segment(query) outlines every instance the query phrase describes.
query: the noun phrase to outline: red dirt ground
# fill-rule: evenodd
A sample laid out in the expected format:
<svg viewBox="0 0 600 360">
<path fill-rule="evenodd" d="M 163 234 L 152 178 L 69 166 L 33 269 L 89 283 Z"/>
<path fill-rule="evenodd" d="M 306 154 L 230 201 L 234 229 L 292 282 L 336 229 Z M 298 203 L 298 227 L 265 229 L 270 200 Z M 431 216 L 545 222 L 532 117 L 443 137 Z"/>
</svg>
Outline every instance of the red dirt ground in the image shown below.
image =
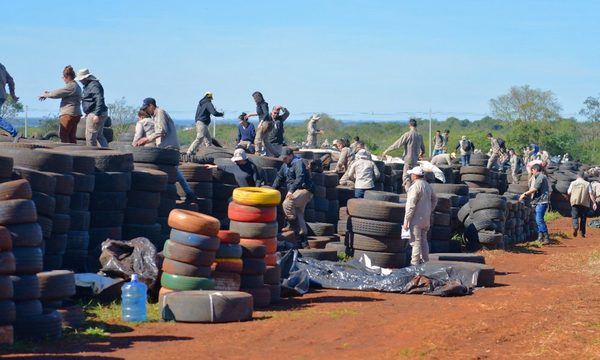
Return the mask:
<svg viewBox="0 0 600 360">
<path fill-rule="evenodd" d="M 600 293 L 598 289 L 600 270 L 600 230 L 590 228 L 587 239 L 571 238 L 569 219 L 561 219 L 550 225 L 551 232 L 570 234 L 567 238 L 556 237 L 561 242 L 542 248 L 523 248 L 511 252 L 497 251 L 485 252 L 488 264 L 495 266 L 497 287 L 478 289 L 472 296 L 450 298 L 365 292 L 323 290 L 292 300 L 269 311 L 255 312 L 256 320 L 251 322 L 213 325 L 205 324 L 151 323 L 134 327 L 133 331 L 113 334 L 110 338 L 75 343 L 44 345 L 36 349 L 36 353 L 11 355 L 17 357 L 44 358 L 70 358 L 89 357 L 109 359 L 123 358 L 130 359 L 332 359 L 505 359 L 541 358 L 548 359 L 600 359 Z"/>
</svg>

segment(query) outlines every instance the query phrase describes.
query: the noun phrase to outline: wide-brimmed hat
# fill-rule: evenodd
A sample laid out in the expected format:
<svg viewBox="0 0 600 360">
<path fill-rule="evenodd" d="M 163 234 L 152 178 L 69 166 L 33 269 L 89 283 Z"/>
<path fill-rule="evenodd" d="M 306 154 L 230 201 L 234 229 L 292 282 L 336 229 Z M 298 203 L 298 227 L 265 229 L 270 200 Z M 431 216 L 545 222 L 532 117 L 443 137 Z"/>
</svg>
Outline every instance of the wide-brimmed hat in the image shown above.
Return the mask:
<svg viewBox="0 0 600 360">
<path fill-rule="evenodd" d="M 233 154 L 233 156 L 231 159 L 232 162 L 247 160 L 247 155 L 245 151 L 246 150 L 239 148 L 241 149 L 236 149 Z"/>
<path fill-rule="evenodd" d="M 320 116 L 319 116 L 315 114 L 313 116 L 312 114 L 311 120 L 317 121 L 320 120 Z"/>
<path fill-rule="evenodd" d="M 416 166 L 418 167 L 414 167 L 414 168 L 407 171 L 407 174 L 413 174 L 419 176 L 424 176 L 424 172 L 421 166 Z"/>
<path fill-rule="evenodd" d="M 75 80 L 80 81 L 91 77 L 91 78 L 95 79 L 95 77 L 90 73 L 89 69 L 85 68 L 79 70 L 76 75 Z"/>
</svg>

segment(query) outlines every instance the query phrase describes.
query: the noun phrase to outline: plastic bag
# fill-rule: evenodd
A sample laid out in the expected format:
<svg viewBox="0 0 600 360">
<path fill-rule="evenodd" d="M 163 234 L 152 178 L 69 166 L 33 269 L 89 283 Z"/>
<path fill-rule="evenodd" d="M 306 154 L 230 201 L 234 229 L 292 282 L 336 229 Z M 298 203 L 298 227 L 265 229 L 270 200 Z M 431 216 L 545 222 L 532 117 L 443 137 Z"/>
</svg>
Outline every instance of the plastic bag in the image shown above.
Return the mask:
<svg viewBox="0 0 600 360">
<path fill-rule="evenodd" d="M 102 267 L 100 271 L 112 277 L 119 277 L 128 280 L 133 273 L 138 274 L 138 279 L 146 284 L 149 288 L 153 288 L 158 279 L 158 267 L 156 261 L 157 252 L 155 247 L 147 238 L 141 237 L 130 240 L 114 240 L 108 239 L 101 244 L 102 252 L 99 259 Z"/>
</svg>

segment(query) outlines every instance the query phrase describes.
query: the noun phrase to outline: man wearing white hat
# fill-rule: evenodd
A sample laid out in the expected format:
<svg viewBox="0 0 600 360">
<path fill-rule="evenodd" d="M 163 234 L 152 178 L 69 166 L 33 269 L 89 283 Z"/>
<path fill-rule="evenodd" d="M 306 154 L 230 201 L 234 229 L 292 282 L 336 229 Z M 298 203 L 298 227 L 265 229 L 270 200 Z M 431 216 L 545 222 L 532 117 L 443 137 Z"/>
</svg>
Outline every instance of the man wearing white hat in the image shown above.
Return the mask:
<svg viewBox="0 0 600 360">
<path fill-rule="evenodd" d="M 108 147 L 108 143 L 103 134 L 104 123 L 108 114 L 108 109 L 105 103 L 104 94 L 104 90 L 97 78 L 92 75 L 88 69 L 82 69 L 77 72 L 76 80 L 82 83 L 83 87 L 82 99 L 81 100 L 83 112 L 85 113 L 86 129 L 86 145 L 93 146 Z"/>
<path fill-rule="evenodd" d="M 234 151 L 231 161 L 234 163 L 231 165 L 220 166 L 225 171 L 233 174 L 239 187 L 251 187 L 260 186 L 264 183 L 263 177 L 261 172 L 255 164 L 249 160 L 245 151 L 243 148 L 239 148 Z"/>
<path fill-rule="evenodd" d="M 317 138 L 318 134 L 323 134 L 323 130 L 317 128 L 317 123 L 320 119 L 319 115 L 314 114 L 311 118 L 308 123 L 307 128 L 308 133 L 306 143 L 307 141 L 307 147 L 312 148 L 316 148 L 318 143 Z"/>
<path fill-rule="evenodd" d="M 425 174 L 423 170 L 419 165 L 407 171 L 411 177 L 412 183 L 408 191 L 403 228 L 410 231 L 410 241 L 412 249 L 411 265 L 417 265 L 429 261 L 429 248 L 427 240 L 427 233 L 429 229 L 431 220 L 431 215 L 437 204 L 437 198 L 430 185 L 424 179 Z"/>
</svg>

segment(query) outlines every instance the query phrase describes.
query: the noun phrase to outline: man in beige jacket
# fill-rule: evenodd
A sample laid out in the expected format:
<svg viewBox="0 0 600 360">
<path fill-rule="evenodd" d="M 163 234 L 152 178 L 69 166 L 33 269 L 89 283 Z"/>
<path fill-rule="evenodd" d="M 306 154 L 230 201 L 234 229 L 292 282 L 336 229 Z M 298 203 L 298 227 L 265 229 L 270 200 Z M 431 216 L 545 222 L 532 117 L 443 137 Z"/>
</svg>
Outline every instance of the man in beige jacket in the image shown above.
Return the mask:
<svg viewBox="0 0 600 360">
<path fill-rule="evenodd" d="M 405 133 L 395 142 L 391 145 L 383 152 L 382 156 L 386 156 L 390 152 L 402 147 L 404 150 L 403 186 L 407 192 L 411 183 L 408 171 L 409 170 L 418 165 L 419 158 L 425 154 L 425 148 L 422 136 L 417 132 L 417 123 L 415 119 L 409 119 L 409 131 Z"/>
<path fill-rule="evenodd" d="M 597 206 L 593 200 L 594 198 L 594 193 L 590 184 L 584 178 L 584 172 L 579 172 L 576 179 L 570 185 L 567 192 L 570 196 L 570 203 L 572 208 L 571 212 L 573 231 L 573 235 L 575 238 L 578 234 L 579 229 L 582 237 L 585 238 L 587 216 L 590 209 L 596 210 Z"/>
<path fill-rule="evenodd" d="M 425 174 L 422 167 L 418 166 L 408 171 L 411 177 L 413 182 L 408 191 L 403 228 L 410 231 L 410 241 L 412 248 L 412 252 L 411 265 L 417 265 L 429 261 L 429 248 L 427 240 L 427 235 L 430 225 L 431 219 L 431 215 L 437 204 L 437 198 L 430 185 L 424 179 Z"/>
</svg>

